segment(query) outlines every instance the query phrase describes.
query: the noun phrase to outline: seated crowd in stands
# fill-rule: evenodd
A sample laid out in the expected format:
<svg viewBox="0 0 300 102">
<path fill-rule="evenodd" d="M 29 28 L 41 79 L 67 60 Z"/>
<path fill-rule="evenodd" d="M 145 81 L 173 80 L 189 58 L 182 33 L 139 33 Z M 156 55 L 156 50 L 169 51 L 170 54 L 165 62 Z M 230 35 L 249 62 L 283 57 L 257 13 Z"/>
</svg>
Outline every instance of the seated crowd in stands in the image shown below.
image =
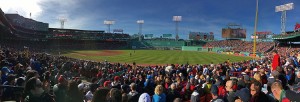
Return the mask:
<svg viewBox="0 0 300 102">
<path fill-rule="evenodd" d="M 209 47 L 217 47 L 228 48 L 233 51 L 244 52 L 252 52 L 253 48 L 253 42 L 244 41 L 240 40 L 223 40 L 219 41 L 215 41 L 206 43 L 204 46 Z M 271 46 L 276 44 L 273 42 L 257 42 L 256 48 L 258 53 L 259 52 L 263 53 L 267 51 L 273 47 L 274 46 Z M 241 47 L 242 46 L 244 47 Z"/>
<path fill-rule="evenodd" d="M 184 64 L 174 64 L 163 66 L 140 66 L 133 64 L 108 63 L 108 61 L 98 62 L 70 58 L 63 56 L 50 55 L 45 53 L 32 51 L 25 53 L 23 50 L 5 46 L 0 46 L 1 87 L 0 89 L 1 101 L 5 101 L 44 102 L 139 102 L 277 102 L 300 102 L 299 95 L 300 73 L 298 73 L 299 61 L 297 52 L 289 52 L 290 54 L 286 55 L 287 52 L 279 52 L 281 59 L 281 64 L 274 69 L 276 70 L 271 70 L 272 59 L 272 55 L 257 60 L 253 60 L 237 62 L 224 61 L 223 63 L 213 63 L 204 65 L 198 64 L 194 65 Z"/>
</svg>

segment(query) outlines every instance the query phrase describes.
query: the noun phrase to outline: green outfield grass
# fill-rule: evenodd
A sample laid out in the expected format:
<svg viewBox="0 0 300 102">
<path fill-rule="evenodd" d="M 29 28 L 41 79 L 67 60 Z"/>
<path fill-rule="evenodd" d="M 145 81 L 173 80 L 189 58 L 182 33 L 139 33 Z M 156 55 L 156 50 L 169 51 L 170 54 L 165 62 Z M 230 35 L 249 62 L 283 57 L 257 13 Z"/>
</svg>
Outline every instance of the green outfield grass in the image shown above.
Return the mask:
<svg viewBox="0 0 300 102">
<path fill-rule="evenodd" d="M 221 63 L 230 59 L 231 62 L 236 62 L 245 60 L 249 60 L 252 58 L 248 57 L 245 57 L 229 55 L 212 53 L 206 52 L 184 51 L 164 50 L 135 50 L 135 53 L 134 50 L 109 50 L 111 51 L 115 51 L 122 52 L 122 54 L 106 56 L 98 55 L 96 54 L 103 52 L 100 50 L 85 50 L 83 51 L 69 51 L 62 55 L 74 58 L 89 60 L 97 61 L 101 61 L 106 60 L 110 62 L 131 63 L 135 62 L 138 64 L 187 64 L 185 63 L 194 64 L 208 64 L 212 62 L 215 63 Z M 130 55 L 131 52 L 131 57 Z"/>
</svg>

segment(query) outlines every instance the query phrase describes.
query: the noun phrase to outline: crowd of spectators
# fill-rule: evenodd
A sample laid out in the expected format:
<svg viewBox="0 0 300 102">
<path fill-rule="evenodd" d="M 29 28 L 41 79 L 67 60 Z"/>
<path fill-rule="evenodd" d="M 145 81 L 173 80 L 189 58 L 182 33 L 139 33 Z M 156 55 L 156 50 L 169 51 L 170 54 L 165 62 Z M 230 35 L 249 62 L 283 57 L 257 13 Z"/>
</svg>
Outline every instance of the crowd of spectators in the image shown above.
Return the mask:
<svg viewBox="0 0 300 102">
<path fill-rule="evenodd" d="M 221 63 L 214 63 L 202 65 L 200 64 L 193 65 L 185 64 L 174 64 L 162 66 L 139 66 L 134 63 L 130 64 L 110 63 L 108 61 L 98 62 L 69 58 L 64 56 L 52 55 L 37 50 L 31 51 L 30 49 L 16 48 L 5 46 L 0 46 L 1 89 L 1 101 L 6 101 L 43 102 L 81 102 L 85 101 L 90 102 L 179 102 L 257 102 L 281 102 L 300 101 L 297 93 L 300 80 L 300 75 L 298 72 L 298 54 L 293 51 L 288 55 L 279 51 L 280 59 L 280 63 L 271 71 L 272 67 L 273 54 L 257 60 L 252 60 L 237 62 L 231 62 L 230 59 Z"/>
<path fill-rule="evenodd" d="M 244 41 L 240 40 L 223 40 L 219 41 L 214 41 L 206 43 L 204 46 L 209 47 L 217 47 L 226 48 L 232 51 L 241 52 L 252 52 L 253 50 L 253 42 Z M 274 42 L 257 42 L 256 48 L 258 53 L 259 52 L 264 53 L 271 49 L 271 48 L 276 45 L 275 44 Z M 244 47 L 241 47 L 242 46 Z"/>
</svg>

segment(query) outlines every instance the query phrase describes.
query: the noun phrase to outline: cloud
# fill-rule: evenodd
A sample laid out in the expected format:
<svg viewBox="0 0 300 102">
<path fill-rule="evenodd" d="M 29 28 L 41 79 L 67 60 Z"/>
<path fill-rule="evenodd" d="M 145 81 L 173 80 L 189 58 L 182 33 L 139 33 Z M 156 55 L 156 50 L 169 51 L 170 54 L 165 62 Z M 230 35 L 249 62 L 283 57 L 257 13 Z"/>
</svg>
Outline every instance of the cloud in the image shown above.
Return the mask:
<svg viewBox="0 0 300 102">
<path fill-rule="evenodd" d="M 30 16 L 30 12 L 31 14 L 31 18 L 35 19 L 35 18 L 39 16 L 42 11 L 41 6 L 39 4 L 39 0 L 0 0 L 0 6 L 2 10 L 6 13 L 17 13 L 23 16 L 29 18 Z"/>
</svg>

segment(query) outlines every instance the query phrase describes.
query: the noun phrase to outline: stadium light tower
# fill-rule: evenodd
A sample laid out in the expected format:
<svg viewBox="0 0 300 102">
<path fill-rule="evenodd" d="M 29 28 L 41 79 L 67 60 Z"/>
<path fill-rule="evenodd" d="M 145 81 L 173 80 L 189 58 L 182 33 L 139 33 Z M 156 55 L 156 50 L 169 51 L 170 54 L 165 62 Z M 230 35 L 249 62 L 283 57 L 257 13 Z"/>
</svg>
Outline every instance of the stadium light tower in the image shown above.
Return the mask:
<svg viewBox="0 0 300 102">
<path fill-rule="evenodd" d="M 104 24 L 108 26 L 108 33 L 110 33 L 110 26 L 114 24 L 116 22 L 112 20 L 106 20 L 105 19 Z"/>
<path fill-rule="evenodd" d="M 61 25 L 61 29 L 64 29 L 64 23 L 68 20 L 65 18 L 59 18 L 60 23 Z"/>
<path fill-rule="evenodd" d="M 144 20 L 137 20 L 137 22 L 139 25 L 139 41 L 143 40 L 142 39 L 142 25 L 144 24 Z"/>
<path fill-rule="evenodd" d="M 173 21 L 175 22 L 176 26 L 175 32 L 176 34 L 176 40 L 180 39 L 179 38 L 178 33 L 178 24 L 181 20 L 182 22 L 182 16 L 173 16 Z"/>
<path fill-rule="evenodd" d="M 289 4 L 280 5 L 275 7 L 275 12 L 282 12 L 281 19 L 281 33 L 284 34 L 285 34 L 286 26 L 285 27 L 286 21 L 286 11 L 294 9 L 294 3 L 287 3 Z"/>
<path fill-rule="evenodd" d="M 253 41 L 254 39 L 253 44 L 253 53 L 252 54 L 254 59 L 256 56 L 256 40 L 257 36 L 256 38 L 257 34 L 256 36 L 257 32 L 256 34 L 257 30 L 257 26 L 258 16 L 258 10 L 259 2 L 260 1 L 256 0 L 256 10 L 255 19 L 254 32 L 254 36 Z"/>
</svg>

